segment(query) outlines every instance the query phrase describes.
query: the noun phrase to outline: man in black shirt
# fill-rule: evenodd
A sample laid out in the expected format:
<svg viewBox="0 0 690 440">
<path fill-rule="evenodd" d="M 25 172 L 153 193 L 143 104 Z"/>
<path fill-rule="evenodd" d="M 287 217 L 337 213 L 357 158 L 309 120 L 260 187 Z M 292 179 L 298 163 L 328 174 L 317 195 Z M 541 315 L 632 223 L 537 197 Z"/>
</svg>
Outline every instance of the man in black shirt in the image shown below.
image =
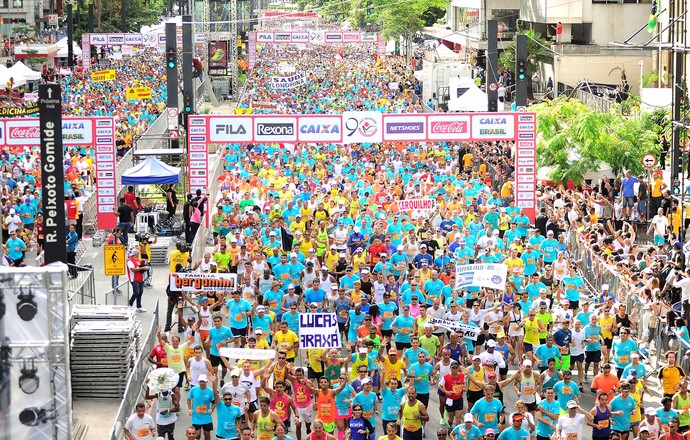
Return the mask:
<svg viewBox="0 0 690 440">
<path fill-rule="evenodd" d="M 120 205 L 114 209 L 114 214 L 118 216 L 118 223 L 117 227 L 122 233 L 122 241 L 126 246 L 128 243 L 128 233 L 132 228 L 135 220 L 134 211 L 126 202 L 125 198 L 120 198 Z"/>
</svg>

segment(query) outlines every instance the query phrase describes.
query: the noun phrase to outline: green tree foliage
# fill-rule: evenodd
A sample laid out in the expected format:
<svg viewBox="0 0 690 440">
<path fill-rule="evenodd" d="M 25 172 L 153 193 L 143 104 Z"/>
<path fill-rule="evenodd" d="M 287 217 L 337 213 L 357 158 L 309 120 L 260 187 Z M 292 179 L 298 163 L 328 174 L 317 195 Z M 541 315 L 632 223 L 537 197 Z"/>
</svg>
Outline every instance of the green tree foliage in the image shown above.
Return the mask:
<svg viewBox="0 0 690 440">
<path fill-rule="evenodd" d="M 516 35 L 521 34 L 527 35 L 528 47 L 528 61 L 527 65 L 528 77 L 528 99 L 534 99 L 533 92 L 532 76 L 537 70 L 540 63 L 553 64 L 553 54 L 546 49 L 550 43 L 542 37 L 540 33 L 534 32 L 531 28 L 517 32 Z M 499 56 L 499 67 L 506 70 L 513 72 L 515 71 L 516 55 L 516 37 L 513 41 L 506 45 L 505 49 Z"/>
<path fill-rule="evenodd" d="M 657 153 L 659 149 L 658 138 L 663 129 L 663 112 L 643 113 L 636 111 L 627 116 L 621 116 L 619 109 L 613 109 L 607 113 L 596 112 L 577 100 L 560 97 L 558 99 L 538 104 L 530 108 L 537 113 L 538 151 L 538 165 L 552 168 L 549 178 L 557 182 L 572 180 L 577 184 L 581 183 L 589 170 L 598 170 L 602 164 L 608 164 L 616 176 L 620 176 L 629 168 L 634 174 L 638 174 L 644 171 L 641 162 L 642 156 L 648 153 Z"/>
<path fill-rule="evenodd" d="M 121 2 L 125 1 L 125 17 L 128 32 L 138 32 L 141 26 L 156 24 L 171 0 L 95 0 L 94 5 L 94 32 L 121 32 Z M 73 8 L 75 41 L 80 41 L 82 33 L 88 33 L 88 1 L 77 1 Z"/>
</svg>

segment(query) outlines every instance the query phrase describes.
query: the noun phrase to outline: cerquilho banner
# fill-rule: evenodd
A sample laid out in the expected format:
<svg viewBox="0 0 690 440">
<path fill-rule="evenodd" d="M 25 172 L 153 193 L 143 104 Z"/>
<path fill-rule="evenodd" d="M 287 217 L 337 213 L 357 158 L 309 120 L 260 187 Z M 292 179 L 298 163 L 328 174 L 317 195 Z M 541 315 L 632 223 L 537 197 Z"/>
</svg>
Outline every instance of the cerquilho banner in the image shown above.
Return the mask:
<svg viewBox="0 0 690 440">
<path fill-rule="evenodd" d="M 398 210 L 401 211 L 424 210 L 433 210 L 435 207 L 435 200 L 431 199 L 408 199 L 404 200 L 397 201 Z"/>
<path fill-rule="evenodd" d="M 306 74 L 303 72 L 298 72 L 293 75 L 284 77 L 276 76 L 272 77 L 271 85 L 273 89 L 290 89 L 301 86 L 306 84 Z"/>
</svg>

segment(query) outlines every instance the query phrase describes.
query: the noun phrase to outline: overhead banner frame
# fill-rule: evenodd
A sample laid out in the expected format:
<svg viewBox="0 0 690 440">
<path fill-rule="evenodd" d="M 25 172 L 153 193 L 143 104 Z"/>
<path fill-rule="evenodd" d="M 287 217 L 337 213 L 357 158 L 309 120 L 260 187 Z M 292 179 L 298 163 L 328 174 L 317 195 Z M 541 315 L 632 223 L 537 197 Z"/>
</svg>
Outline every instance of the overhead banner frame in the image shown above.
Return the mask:
<svg viewBox="0 0 690 440">
<path fill-rule="evenodd" d="M 189 117 L 188 124 L 189 167 L 191 192 L 197 189 L 204 190 L 209 186 L 207 161 L 199 160 L 208 150 L 209 144 L 318 142 L 339 144 L 393 142 L 466 142 L 515 141 L 515 194 L 516 206 L 524 209 L 527 216 L 534 222 L 536 202 L 536 114 L 532 113 L 384 114 L 374 111 L 363 111 L 338 114 L 269 115 L 194 115 Z"/>
</svg>

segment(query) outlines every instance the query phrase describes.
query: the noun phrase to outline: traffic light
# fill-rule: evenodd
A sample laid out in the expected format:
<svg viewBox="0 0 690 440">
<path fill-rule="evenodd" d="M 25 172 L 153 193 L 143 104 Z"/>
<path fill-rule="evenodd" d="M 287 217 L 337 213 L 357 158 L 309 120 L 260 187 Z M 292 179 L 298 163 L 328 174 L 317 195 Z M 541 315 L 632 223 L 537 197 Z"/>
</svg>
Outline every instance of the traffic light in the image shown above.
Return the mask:
<svg viewBox="0 0 690 440">
<path fill-rule="evenodd" d="M 170 69 L 175 69 L 177 64 L 177 53 L 175 48 L 169 47 L 168 47 L 166 51 L 166 60 L 167 68 Z"/>
<path fill-rule="evenodd" d="M 527 78 L 527 63 L 525 59 L 518 59 L 516 63 L 516 71 L 517 79 L 523 81 Z"/>
<path fill-rule="evenodd" d="M 187 92 L 183 92 L 183 111 L 188 114 L 192 112 L 192 97 L 191 93 Z"/>
<path fill-rule="evenodd" d="M 490 99 L 489 102 L 488 111 L 491 112 L 498 112 L 497 100 L 495 99 Z"/>
</svg>

